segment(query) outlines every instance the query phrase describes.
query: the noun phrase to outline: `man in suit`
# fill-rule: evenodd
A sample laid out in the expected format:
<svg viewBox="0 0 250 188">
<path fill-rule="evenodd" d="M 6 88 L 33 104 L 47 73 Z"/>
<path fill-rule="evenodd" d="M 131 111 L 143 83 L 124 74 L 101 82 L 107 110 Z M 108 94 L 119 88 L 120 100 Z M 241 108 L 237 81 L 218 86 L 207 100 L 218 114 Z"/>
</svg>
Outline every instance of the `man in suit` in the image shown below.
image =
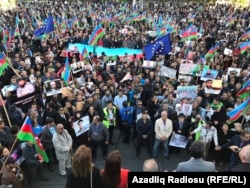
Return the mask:
<svg viewBox="0 0 250 188">
<path fill-rule="evenodd" d="M 64 128 L 68 131 L 71 136 L 74 134 L 74 131 L 71 125 L 71 120 L 68 113 L 65 113 L 64 107 L 62 106 L 60 106 L 57 108 L 58 112 L 58 113 L 55 118 L 55 123 L 57 124 L 61 123 L 59 124 L 63 124 Z"/>
<path fill-rule="evenodd" d="M 182 113 L 181 112 L 178 116 L 178 119 L 173 121 L 173 134 L 179 134 L 183 136 L 188 137 L 189 135 L 189 124 L 187 120 L 186 119 L 185 115 Z M 170 152 L 173 152 L 180 153 L 180 148 L 172 146 L 170 146 Z"/>
<path fill-rule="evenodd" d="M 201 141 L 202 140 L 197 140 L 192 143 L 190 149 L 191 158 L 187 161 L 178 163 L 177 168 L 175 171 L 178 172 L 216 172 L 215 164 L 213 162 L 209 162 L 204 160 L 203 157 L 205 153 L 205 142 Z"/>
<path fill-rule="evenodd" d="M 57 159 L 59 163 L 59 174 L 64 177 L 66 177 L 66 169 L 71 167 L 71 161 L 72 143 L 72 139 L 70 135 L 66 129 L 65 130 L 63 124 L 59 123 L 56 127 L 56 132 L 53 136 L 52 141 L 54 146 Z"/>
<path fill-rule="evenodd" d="M 45 149 L 45 151 L 49 159 L 49 161 L 47 165 L 49 171 L 53 171 L 54 160 L 55 152 L 52 140 L 53 136 L 56 132 L 56 128 L 55 126 L 54 119 L 50 117 L 49 116 L 46 120 L 46 124 L 43 128 L 41 132 L 41 142 L 43 145 Z"/>
</svg>

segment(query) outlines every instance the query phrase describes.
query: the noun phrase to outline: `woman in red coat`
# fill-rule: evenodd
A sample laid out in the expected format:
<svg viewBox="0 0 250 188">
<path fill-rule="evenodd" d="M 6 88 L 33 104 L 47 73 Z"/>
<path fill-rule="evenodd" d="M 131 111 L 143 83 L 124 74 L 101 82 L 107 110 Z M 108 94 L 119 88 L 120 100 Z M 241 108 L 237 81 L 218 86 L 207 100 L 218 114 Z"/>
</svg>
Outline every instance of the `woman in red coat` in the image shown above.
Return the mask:
<svg viewBox="0 0 250 188">
<path fill-rule="evenodd" d="M 105 162 L 105 166 L 103 170 L 101 172 L 101 179 L 103 186 L 103 188 L 127 188 L 128 186 L 128 174 L 129 170 L 121 167 L 122 159 L 121 161 L 121 156 L 118 150 L 112 150 L 108 155 Z"/>
</svg>

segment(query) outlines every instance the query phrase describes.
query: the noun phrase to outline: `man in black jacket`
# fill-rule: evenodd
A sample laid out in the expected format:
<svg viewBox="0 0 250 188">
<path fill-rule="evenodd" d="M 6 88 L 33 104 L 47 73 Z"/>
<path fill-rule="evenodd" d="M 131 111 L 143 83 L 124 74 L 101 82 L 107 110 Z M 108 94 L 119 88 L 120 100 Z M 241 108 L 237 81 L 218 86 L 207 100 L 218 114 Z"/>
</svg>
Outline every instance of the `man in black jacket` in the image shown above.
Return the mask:
<svg viewBox="0 0 250 188">
<path fill-rule="evenodd" d="M 142 118 L 139 119 L 136 124 L 137 139 L 136 156 L 139 157 L 140 153 L 141 146 L 143 143 L 146 144 L 148 155 L 151 156 L 152 144 L 152 134 L 154 129 L 152 128 L 154 127 L 152 122 L 148 117 L 148 110 L 143 110 L 142 113 Z"/>
<path fill-rule="evenodd" d="M 178 115 L 178 119 L 173 121 L 173 130 L 174 134 L 179 134 L 183 136 L 188 137 L 189 135 L 189 129 L 190 127 L 188 121 L 186 119 L 185 115 L 182 113 L 181 113 Z M 173 152 L 180 153 L 181 149 L 177 147 L 171 146 L 170 148 L 170 152 Z"/>
<path fill-rule="evenodd" d="M 241 134 L 237 134 L 232 137 L 229 141 L 221 146 L 218 146 L 214 149 L 218 150 L 226 148 L 229 148 L 232 152 L 230 160 L 229 168 L 228 171 L 231 171 L 232 168 L 239 163 L 240 163 L 239 151 L 245 146 L 250 144 L 250 130 L 244 130 Z"/>
</svg>

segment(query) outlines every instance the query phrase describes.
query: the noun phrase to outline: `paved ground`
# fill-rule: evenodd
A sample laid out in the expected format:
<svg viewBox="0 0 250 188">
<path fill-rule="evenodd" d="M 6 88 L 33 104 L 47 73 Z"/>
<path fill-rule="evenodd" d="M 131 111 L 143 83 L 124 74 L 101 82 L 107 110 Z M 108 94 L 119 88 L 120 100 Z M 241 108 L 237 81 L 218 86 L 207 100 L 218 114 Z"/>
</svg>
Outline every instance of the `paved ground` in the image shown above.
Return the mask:
<svg viewBox="0 0 250 188">
<path fill-rule="evenodd" d="M 118 143 L 117 148 L 120 152 L 122 156 L 122 166 L 131 170 L 132 171 L 142 171 L 142 168 L 144 160 L 149 158 L 145 148 L 142 147 L 141 152 L 141 159 L 136 158 L 136 153 L 135 148 L 132 141 L 128 144 L 126 144 L 122 143 L 122 137 Z M 168 160 L 162 157 L 162 153 L 160 149 L 159 154 L 159 155 L 156 159 L 160 167 L 161 171 L 165 170 L 172 171 L 177 167 L 178 162 L 180 162 L 189 159 L 189 154 L 187 154 L 186 150 L 182 150 L 179 154 L 174 153 L 170 155 L 170 159 Z M 38 181 L 34 182 L 35 187 L 38 188 L 63 188 L 65 185 L 66 179 L 60 176 L 58 172 L 58 167 L 56 164 L 54 172 L 50 172 L 46 169 L 44 169 L 44 175 L 50 178 L 49 182 Z M 96 162 L 96 164 L 100 169 L 104 167 L 104 161 L 102 157 L 101 148 L 98 149 L 98 154 Z M 117 142 L 120 134 L 120 130 L 115 130 L 114 135 L 114 141 Z M 109 147 L 109 151 L 115 149 L 115 146 L 111 145 Z"/>
</svg>

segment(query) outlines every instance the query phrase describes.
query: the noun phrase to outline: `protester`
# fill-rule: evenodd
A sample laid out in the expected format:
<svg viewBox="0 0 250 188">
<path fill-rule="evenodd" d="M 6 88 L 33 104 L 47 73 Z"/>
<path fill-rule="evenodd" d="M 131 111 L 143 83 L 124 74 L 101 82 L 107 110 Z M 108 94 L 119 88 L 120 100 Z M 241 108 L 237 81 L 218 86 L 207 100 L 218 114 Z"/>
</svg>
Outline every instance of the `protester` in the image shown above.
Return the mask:
<svg viewBox="0 0 250 188">
<path fill-rule="evenodd" d="M 151 158 L 152 154 L 152 149 L 153 137 L 152 139 L 153 133 L 153 127 L 154 127 L 152 122 L 148 117 L 148 112 L 145 108 L 142 112 L 142 116 L 141 118 L 137 120 L 136 125 L 137 139 L 136 152 L 136 156 L 139 157 L 140 157 L 140 154 L 141 146 L 144 144 L 147 149 L 148 154 Z"/>
<path fill-rule="evenodd" d="M 118 150 L 112 150 L 107 156 L 105 163 L 104 169 L 102 169 L 101 174 L 101 179 L 103 187 L 104 188 L 124 188 L 128 187 L 128 172 L 131 170 L 123 168 L 122 167 L 122 159 L 120 154 Z"/>
<path fill-rule="evenodd" d="M 35 186 L 33 184 L 33 183 L 36 178 L 37 178 L 42 181 L 49 181 L 49 178 L 44 176 L 43 173 L 42 165 L 40 164 L 44 163 L 44 160 L 39 158 L 34 145 L 32 142 L 26 141 L 28 142 L 24 142 L 24 145 L 22 149 L 22 154 L 26 162 L 28 168 L 29 174 L 25 174 L 28 176 L 28 185 L 31 187 Z"/>
<path fill-rule="evenodd" d="M 2 170 L 1 179 L 1 185 L 6 185 L 4 186 L 12 185 L 13 188 L 23 188 L 25 184 L 25 175 L 21 169 L 16 163 L 14 159 L 10 158 L 9 157 L 5 163 L 5 165 Z"/>
<path fill-rule="evenodd" d="M 98 146 L 100 146 L 102 149 L 103 158 L 105 159 L 108 151 L 109 138 L 109 134 L 108 130 L 105 125 L 101 122 L 100 121 L 100 117 L 101 116 L 98 115 L 94 116 L 93 121 L 90 126 L 88 134 L 88 139 L 90 143 L 92 153 L 93 161 L 94 162 L 96 161 L 97 151 Z"/>
<path fill-rule="evenodd" d="M 53 137 L 55 133 L 56 135 L 56 129 L 54 121 L 54 119 L 49 117 L 46 120 L 46 124 L 43 128 L 41 132 L 41 142 L 43 145 L 45 149 L 45 151 L 49 159 L 49 162 L 47 164 L 49 171 L 53 171 L 54 169 L 55 159 L 56 161 L 55 153 L 55 149 L 53 143 Z"/>
<path fill-rule="evenodd" d="M 72 139 L 70 135 L 66 129 L 65 130 L 63 124 L 60 124 L 60 123 L 56 125 L 56 133 L 53 134 L 53 136 L 52 140 L 56 155 L 59 165 L 59 174 L 64 177 L 66 177 L 66 170 L 71 167 L 71 163 L 72 147 Z"/>
<path fill-rule="evenodd" d="M 90 187 L 95 188 L 101 188 L 103 187 L 101 182 L 99 169 L 92 163 L 92 159 L 91 150 L 90 148 L 85 146 L 86 145 L 82 145 L 77 148 L 72 158 L 72 168 L 70 168 L 67 175 L 67 179 L 65 187 L 66 188 Z"/>
<path fill-rule="evenodd" d="M 154 129 L 155 133 L 155 138 L 153 147 L 152 154 L 154 158 L 157 157 L 159 148 L 162 144 L 163 150 L 163 156 L 167 159 L 169 160 L 169 151 L 168 147 L 170 136 L 172 133 L 173 129 L 172 120 L 168 119 L 167 115 L 168 115 L 166 111 L 163 111 L 161 114 L 161 118 L 160 118 L 156 120 Z"/>
<path fill-rule="evenodd" d="M 178 165 L 175 171 L 178 172 L 214 172 L 216 171 L 215 166 L 213 162 L 209 162 L 204 160 L 203 157 L 205 153 L 205 142 L 201 141 L 194 141 L 191 145 L 190 149 L 190 153 L 191 157 L 188 161 L 178 163 Z"/>
<path fill-rule="evenodd" d="M 158 172 L 159 170 L 158 164 L 157 163 L 155 159 L 148 159 L 144 161 L 143 166 L 143 172 Z"/>
<path fill-rule="evenodd" d="M 244 147 L 240 150 L 239 155 L 241 162 L 235 165 L 231 170 L 233 172 L 249 172 L 250 170 L 250 145 L 248 145 Z"/>
<path fill-rule="evenodd" d="M 0 11 L 0 26 L 1 30 L 0 59 L 4 63 L 0 70 L 0 88 L 9 88 L 1 90 L 4 98 L 0 103 L 0 111 L 6 126 L 10 126 L 2 104 L 6 105 L 7 111 L 14 105 L 19 108 L 27 115 L 31 105 L 35 102 L 43 109 L 37 111 L 43 118 L 44 125 L 47 117 L 52 117 L 56 123 L 63 123 L 73 138 L 73 145 L 75 150 L 80 144 L 72 132 L 72 123 L 85 115 L 93 97 L 95 110 L 110 131 L 110 144 L 114 144 L 112 128 L 119 127 L 119 116 L 111 127 L 103 118 L 103 110 L 110 99 L 116 106 L 115 97 L 121 87 L 132 108 L 141 100 L 143 106 L 147 107 L 153 126 L 160 115 L 163 106 L 172 107 L 173 116 L 168 112 L 168 118 L 174 121 L 184 109 L 186 102 L 192 105 L 191 115 L 186 118 L 191 127 L 189 132 L 211 120 L 214 127 L 219 130 L 224 122 L 229 123 L 229 129 L 233 128 L 233 122 L 241 123 L 243 129 L 249 122 L 249 114 L 250 110 L 246 111 L 249 98 L 249 78 L 250 66 L 249 45 L 243 46 L 249 42 L 250 16 L 247 5 L 236 6 L 229 3 L 225 4 L 205 2 L 149 2 L 140 0 L 126 3 L 77 1 L 71 1 L 62 3 L 58 1 L 24 1 L 19 1 L 13 9 Z M 71 88 L 69 93 L 56 90 L 56 96 L 46 91 L 47 83 L 57 83 L 64 88 Z M 35 88 L 35 92 L 20 97 L 18 90 L 23 87 L 25 83 Z M 65 109 L 69 106 L 68 101 L 76 108 L 74 113 L 67 110 L 61 113 L 57 110 L 59 106 Z M 5 131 L 0 128 L 0 143 L 5 146 Z M 65 121 L 57 115 L 65 112 L 70 117 Z M 17 115 L 18 125 L 22 125 L 19 113 L 8 115 Z M 99 35 L 95 35 L 96 26 L 101 27 Z M 191 140 L 200 139 L 198 131 Z M 76 73 L 73 68 L 75 64 L 79 68 Z M 19 87 L 19 80 L 26 79 Z M 206 77 L 213 77 L 212 81 Z"/>
</svg>

